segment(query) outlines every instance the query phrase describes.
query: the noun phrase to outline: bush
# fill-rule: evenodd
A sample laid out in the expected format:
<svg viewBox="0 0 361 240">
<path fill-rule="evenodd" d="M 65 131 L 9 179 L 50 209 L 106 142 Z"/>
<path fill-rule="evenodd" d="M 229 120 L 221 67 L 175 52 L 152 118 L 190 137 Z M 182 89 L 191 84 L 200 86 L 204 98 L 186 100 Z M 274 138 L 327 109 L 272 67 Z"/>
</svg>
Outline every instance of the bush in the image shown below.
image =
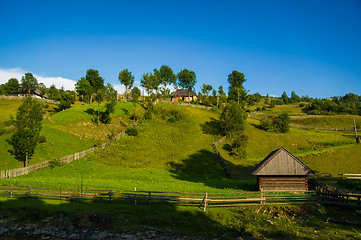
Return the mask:
<svg viewBox="0 0 361 240">
<path fill-rule="evenodd" d="M 59 167 L 63 165 L 59 160 L 51 160 L 49 163 L 49 167 L 52 168 Z"/>
<path fill-rule="evenodd" d="M 234 103 L 231 103 L 225 107 L 221 114 L 220 120 L 222 129 L 224 133 L 229 135 L 241 133 L 244 129 L 247 116 L 245 109 L 241 106 L 236 103 L 232 102 Z"/>
<path fill-rule="evenodd" d="M 46 141 L 46 137 L 44 136 L 40 136 L 39 139 L 39 143 L 45 143 Z"/>
<path fill-rule="evenodd" d="M 268 117 L 261 120 L 260 128 L 268 132 L 272 132 L 285 133 L 289 131 L 289 127 L 290 121 L 289 115 L 286 113 L 282 113 L 281 115 L 277 116 L 268 116 Z"/>
<path fill-rule="evenodd" d="M 247 157 L 247 153 L 245 149 L 246 146 L 248 141 L 248 136 L 244 134 L 240 135 L 232 142 L 231 147 L 230 155 L 234 155 L 242 159 Z"/>
<path fill-rule="evenodd" d="M 179 111 L 175 110 L 172 110 L 168 112 L 167 117 L 167 121 L 171 123 L 172 123 L 183 120 L 184 119 L 184 115 Z"/>
<path fill-rule="evenodd" d="M 132 127 L 130 129 L 129 127 L 126 131 L 126 134 L 130 136 L 138 136 L 138 130 L 136 128 Z"/>
</svg>

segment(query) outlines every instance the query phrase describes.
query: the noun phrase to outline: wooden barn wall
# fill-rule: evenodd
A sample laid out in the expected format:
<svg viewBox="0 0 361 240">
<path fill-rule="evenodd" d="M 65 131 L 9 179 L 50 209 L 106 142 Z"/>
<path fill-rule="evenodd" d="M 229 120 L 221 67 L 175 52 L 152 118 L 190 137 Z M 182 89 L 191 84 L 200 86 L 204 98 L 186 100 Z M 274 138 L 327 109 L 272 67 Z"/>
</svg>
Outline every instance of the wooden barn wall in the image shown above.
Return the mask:
<svg viewBox="0 0 361 240">
<path fill-rule="evenodd" d="M 280 176 L 262 176 L 258 178 L 258 180 L 259 190 L 264 191 L 308 191 L 308 184 L 307 177 L 303 176 L 286 176 L 288 177 Z"/>
</svg>

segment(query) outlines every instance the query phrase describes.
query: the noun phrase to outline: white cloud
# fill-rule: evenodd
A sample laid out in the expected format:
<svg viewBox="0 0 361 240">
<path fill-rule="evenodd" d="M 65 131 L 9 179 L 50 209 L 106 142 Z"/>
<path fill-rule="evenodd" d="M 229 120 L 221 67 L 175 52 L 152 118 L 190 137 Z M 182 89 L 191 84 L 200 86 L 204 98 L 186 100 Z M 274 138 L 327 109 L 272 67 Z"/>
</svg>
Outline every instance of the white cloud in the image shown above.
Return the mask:
<svg viewBox="0 0 361 240">
<path fill-rule="evenodd" d="M 76 81 L 70 79 L 59 77 L 44 77 L 33 73 L 34 77 L 38 80 L 39 83 L 43 83 L 46 87 L 50 87 L 53 84 L 58 88 L 64 87 L 65 90 L 74 90 Z M 20 83 L 22 76 L 24 76 L 27 71 L 24 70 L 20 68 L 14 68 L 8 69 L 0 68 L 0 84 L 6 83 L 10 78 L 15 78 L 19 80 Z"/>
</svg>

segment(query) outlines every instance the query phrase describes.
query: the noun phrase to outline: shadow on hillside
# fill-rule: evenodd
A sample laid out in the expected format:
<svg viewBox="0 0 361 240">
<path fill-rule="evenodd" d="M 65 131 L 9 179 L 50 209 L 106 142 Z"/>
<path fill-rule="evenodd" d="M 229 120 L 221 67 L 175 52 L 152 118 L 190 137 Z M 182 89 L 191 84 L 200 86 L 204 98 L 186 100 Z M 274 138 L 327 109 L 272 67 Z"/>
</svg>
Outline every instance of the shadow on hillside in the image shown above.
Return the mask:
<svg viewBox="0 0 361 240">
<path fill-rule="evenodd" d="M 197 206 L 191 208 L 179 210 L 175 205 L 169 204 L 149 204 L 147 200 L 137 200 L 136 206 L 133 199 L 115 200 L 110 201 L 106 200 L 87 201 L 81 200 L 63 201 L 57 200 L 47 201 L 37 198 L 24 198 L 20 199 L 7 199 L 0 201 L 0 212 L 2 223 L 5 223 L 4 231 L 0 238 L 5 237 L 11 237 L 11 239 L 42 239 L 46 238 L 57 239 L 91 239 L 102 239 L 106 236 L 99 236 L 103 231 L 130 234 L 142 233 L 149 234 L 148 231 L 155 232 L 160 239 L 162 235 L 184 234 L 185 235 L 209 237 L 220 236 L 224 236 L 225 232 L 229 236 L 235 237 L 240 235 L 240 233 L 217 222 L 211 219 Z M 44 233 L 39 234 L 39 228 L 47 230 L 51 227 L 59 228 L 54 230 Z M 16 223 L 20 224 L 11 230 L 11 228 Z M 23 223 L 30 225 L 20 227 Z M 38 235 L 33 235 L 36 229 Z M 55 234 L 61 234 L 59 237 Z"/>
<path fill-rule="evenodd" d="M 220 121 L 213 118 L 211 118 L 211 120 L 204 123 L 200 125 L 203 132 L 203 133 L 213 135 L 221 136 L 223 134 L 221 126 Z"/>
<path fill-rule="evenodd" d="M 88 108 L 88 109 L 84 111 L 86 113 L 91 115 L 95 115 L 98 113 L 92 108 Z"/>
<path fill-rule="evenodd" d="M 207 186 L 214 188 L 223 189 L 231 189 L 249 191 L 256 191 L 256 180 L 249 174 L 250 170 L 250 167 L 237 166 L 230 162 L 226 161 L 227 166 L 232 169 L 239 169 L 240 172 L 244 172 L 248 173 L 241 176 L 244 179 L 228 178 L 225 170 L 222 166 L 219 160 L 218 155 L 212 152 L 206 150 L 202 150 L 192 155 L 190 155 L 187 159 L 183 159 L 181 163 L 169 162 L 170 170 L 175 178 L 186 181 L 198 183 L 203 183 Z"/>
</svg>

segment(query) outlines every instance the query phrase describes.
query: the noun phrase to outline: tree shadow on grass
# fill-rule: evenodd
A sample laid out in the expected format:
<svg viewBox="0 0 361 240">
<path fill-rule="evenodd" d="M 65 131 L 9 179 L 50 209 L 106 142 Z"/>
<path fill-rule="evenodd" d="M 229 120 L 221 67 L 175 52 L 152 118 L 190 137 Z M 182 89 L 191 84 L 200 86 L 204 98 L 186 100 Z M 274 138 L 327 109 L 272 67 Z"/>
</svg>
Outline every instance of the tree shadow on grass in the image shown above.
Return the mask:
<svg viewBox="0 0 361 240">
<path fill-rule="evenodd" d="M 95 115 L 98 113 L 92 108 L 88 108 L 88 109 L 84 111 L 86 113 L 91 115 Z"/>
<path fill-rule="evenodd" d="M 211 118 L 210 121 L 208 121 L 200 125 L 203 132 L 203 133 L 211 135 L 215 135 L 219 136 L 223 135 L 223 131 L 222 130 L 220 121 L 214 118 Z"/>
<path fill-rule="evenodd" d="M 157 234 L 159 238 L 166 234 L 172 235 L 176 234 L 207 238 L 209 237 L 224 236 L 225 232 L 230 237 L 234 238 L 240 235 L 240 233 L 229 227 L 224 226 L 218 222 L 212 219 L 199 208 L 197 206 L 184 208 L 180 208 L 172 204 L 164 204 L 150 203 L 146 200 L 138 199 L 136 206 L 133 199 L 105 200 L 85 201 L 80 199 L 71 201 L 59 200 L 46 200 L 35 198 L 9 199 L 11 198 L 0 201 L 0 211 L 2 222 L 8 228 L 0 238 L 5 237 L 13 237 L 10 239 L 27 239 L 29 236 L 32 239 L 42 239 L 47 236 L 53 239 L 68 239 L 71 234 L 71 239 L 82 239 L 99 238 L 104 239 L 100 235 L 103 231 L 133 235 L 137 233 L 145 233 L 144 239 L 148 239 L 147 233 L 150 231 Z M 44 233 L 39 233 L 39 229 L 49 229 L 49 227 L 54 227 L 59 230 L 54 230 Z M 12 230 L 10 229 L 15 223 L 20 224 Z M 28 230 L 18 231 L 19 228 Z M 35 234 L 36 229 L 38 236 Z"/>
<path fill-rule="evenodd" d="M 249 191 L 256 191 L 256 179 L 249 174 L 242 175 L 243 178 L 229 178 L 219 159 L 216 153 L 205 150 L 200 151 L 191 155 L 186 159 L 182 160 L 182 162 L 169 162 L 170 170 L 174 178 L 191 182 L 199 183 L 203 183 L 207 186 L 214 188 L 223 189 L 231 189 Z M 242 168 L 242 166 L 236 166 L 232 163 L 226 161 L 227 166 Z M 249 173 L 249 167 L 245 167 L 242 171 Z"/>
</svg>

